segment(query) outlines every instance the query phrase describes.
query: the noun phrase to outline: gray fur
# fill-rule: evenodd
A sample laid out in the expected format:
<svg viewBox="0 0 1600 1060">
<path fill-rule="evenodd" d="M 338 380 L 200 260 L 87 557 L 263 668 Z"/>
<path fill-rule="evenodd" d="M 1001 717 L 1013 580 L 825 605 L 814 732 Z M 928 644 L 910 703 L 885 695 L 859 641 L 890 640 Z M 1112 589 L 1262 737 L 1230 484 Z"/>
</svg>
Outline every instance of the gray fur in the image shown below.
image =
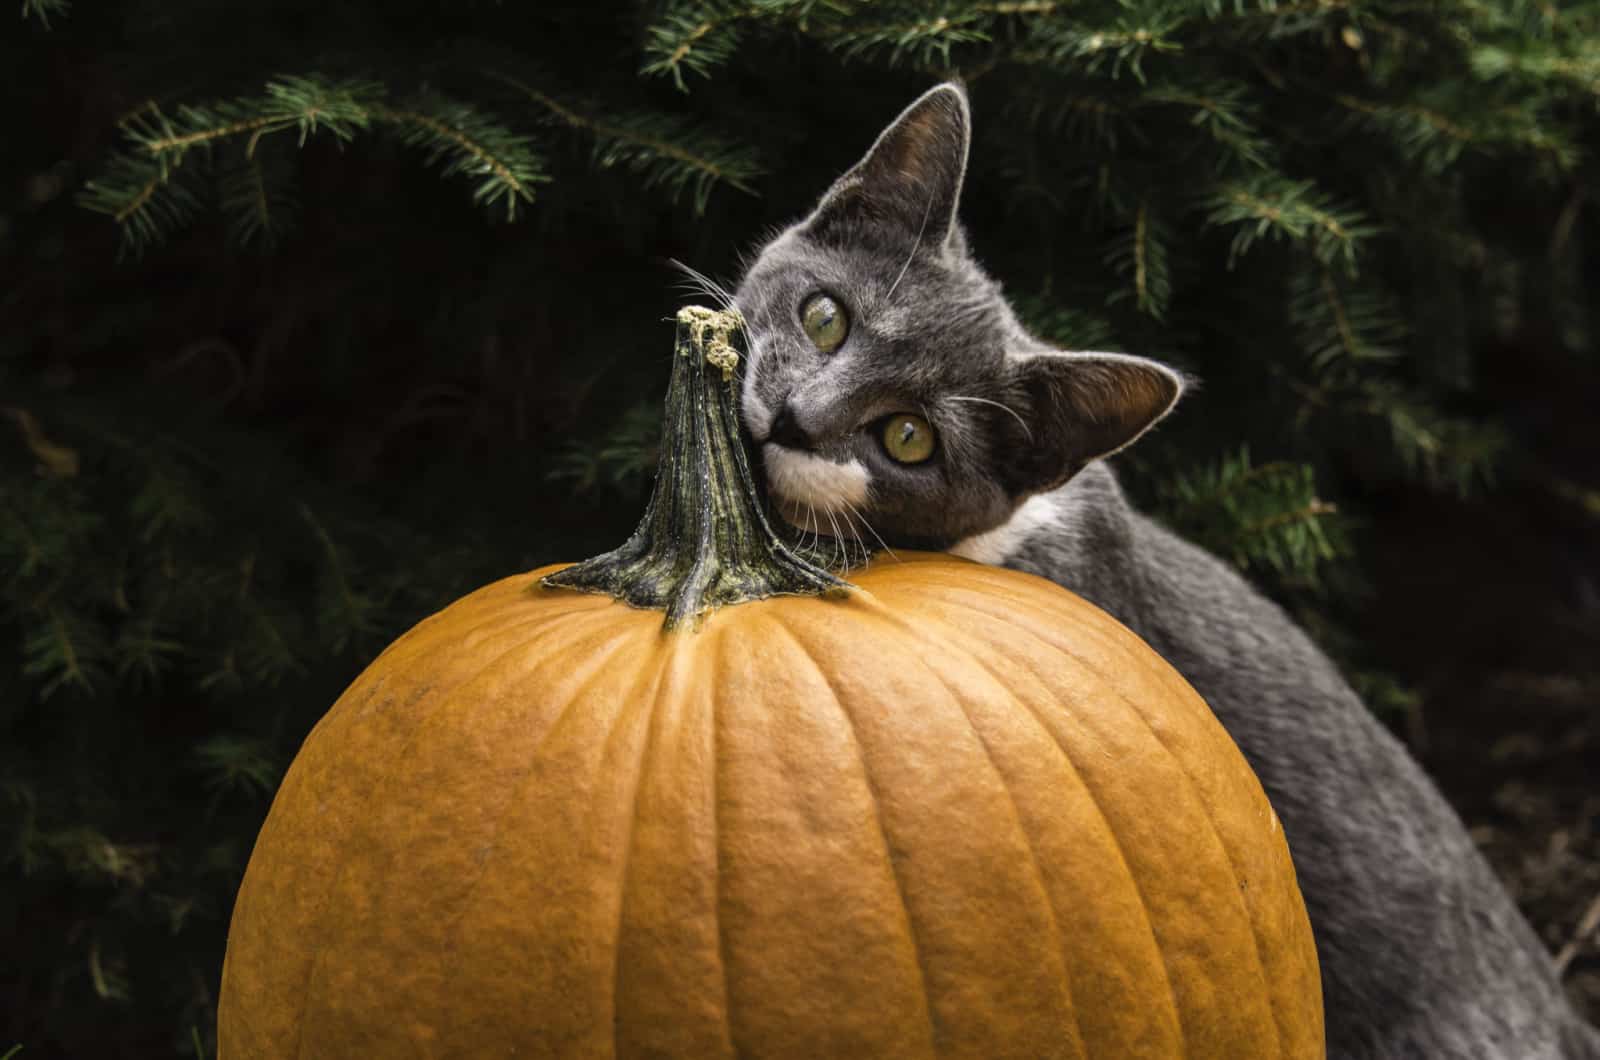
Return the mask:
<svg viewBox="0 0 1600 1060">
<path fill-rule="evenodd" d="M 1130 508 L 1102 457 L 1128 444 L 1170 410 L 1183 386 L 1180 376 L 1152 361 L 1115 355 L 1058 353 L 1028 334 L 969 251 L 955 215 L 969 142 L 968 107 L 961 87 L 943 84 L 911 105 L 806 218 L 761 248 L 734 297 L 748 320 L 750 350 L 743 390 L 744 419 L 768 461 L 803 462 L 796 483 L 830 467 L 865 469 L 871 483 L 861 506 L 827 512 L 839 534 L 874 533 L 891 544 L 950 548 L 1044 576 L 1085 596 L 1139 633 L 1197 688 L 1246 754 L 1284 824 L 1318 944 L 1326 1001 L 1329 1053 L 1335 1058 L 1600 1058 L 1600 1037 L 1571 1011 L 1545 949 L 1474 847 L 1459 819 L 1408 753 L 1367 711 L 1333 665 L 1286 615 L 1225 564 Z M 898 411 L 922 414 L 938 429 L 939 451 L 927 464 L 905 467 L 887 457 L 872 425 Z M 818 353 L 799 326 L 799 305 L 818 290 L 839 299 L 851 316 L 851 334 L 833 354 Z M 812 453 L 794 453 L 767 440 L 773 419 L 784 406 L 815 442 Z M 791 520 L 808 497 L 779 498 Z"/>
</svg>

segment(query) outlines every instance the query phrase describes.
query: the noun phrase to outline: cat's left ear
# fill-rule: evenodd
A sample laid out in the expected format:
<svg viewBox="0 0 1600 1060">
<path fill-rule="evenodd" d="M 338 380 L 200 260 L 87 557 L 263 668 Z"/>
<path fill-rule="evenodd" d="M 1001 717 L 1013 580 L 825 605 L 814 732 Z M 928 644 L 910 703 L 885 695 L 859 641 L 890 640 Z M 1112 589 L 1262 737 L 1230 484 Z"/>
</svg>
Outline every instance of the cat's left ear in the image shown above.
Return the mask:
<svg viewBox="0 0 1600 1060">
<path fill-rule="evenodd" d="M 955 217 L 970 147 L 970 112 L 965 89 L 957 82 L 944 83 L 922 95 L 883 131 L 865 156 L 833 184 L 802 228 L 815 239 L 849 238 L 853 229 L 866 224 L 888 225 L 910 239 L 921 238 L 921 245 L 938 250 L 946 244 L 955 226 Z"/>
<path fill-rule="evenodd" d="M 1014 407 L 1026 428 L 1007 417 L 1013 430 L 1010 451 L 1002 454 L 1002 480 L 1015 496 L 1051 490 L 1066 482 L 1089 462 L 1124 449 L 1172 410 L 1184 389 L 1185 377 L 1156 361 L 1127 355 L 1103 353 L 1047 353 L 1028 355 L 1012 360 Z"/>
</svg>

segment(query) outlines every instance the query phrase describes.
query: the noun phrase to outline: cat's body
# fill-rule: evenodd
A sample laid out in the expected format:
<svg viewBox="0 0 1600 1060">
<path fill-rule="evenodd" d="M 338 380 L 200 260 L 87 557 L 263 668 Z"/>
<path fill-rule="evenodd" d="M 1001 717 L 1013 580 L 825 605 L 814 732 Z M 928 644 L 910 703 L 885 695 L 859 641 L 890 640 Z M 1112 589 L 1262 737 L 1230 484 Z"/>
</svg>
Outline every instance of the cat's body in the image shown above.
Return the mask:
<svg viewBox="0 0 1600 1060">
<path fill-rule="evenodd" d="M 970 140 L 965 95 L 947 84 L 913 103 L 807 218 L 765 246 L 735 296 L 748 322 L 750 354 L 743 386 L 744 420 L 761 449 L 773 495 L 786 519 L 812 532 L 937 548 L 1042 575 L 1088 598 L 1139 633 L 1201 692 L 1253 765 L 1283 822 L 1319 946 L 1331 1057 L 1377 1058 L 1600 1058 L 1600 1037 L 1571 1012 L 1547 953 L 1470 841 L 1460 821 L 1401 745 L 1370 715 L 1336 669 L 1287 616 L 1225 564 L 1131 509 L 1101 458 L 1128 444 L 1170 410 L 1182 389 L 1181 376 L 1153 362 L 1111 354 L 1058 354 L 1027 333 L 968 251 L 954 216 Z"/>
</svg>

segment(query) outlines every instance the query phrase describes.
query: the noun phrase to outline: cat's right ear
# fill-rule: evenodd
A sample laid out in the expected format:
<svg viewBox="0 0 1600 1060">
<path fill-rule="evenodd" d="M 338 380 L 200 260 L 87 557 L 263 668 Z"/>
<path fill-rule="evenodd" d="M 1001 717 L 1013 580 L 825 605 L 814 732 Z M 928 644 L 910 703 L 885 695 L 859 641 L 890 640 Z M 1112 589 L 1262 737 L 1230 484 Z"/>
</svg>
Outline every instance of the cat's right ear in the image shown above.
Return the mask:
<svg viewBox="0 0 1600 1060">
<path fill-rule="evenodd" d="M 888 227 L 900 235 L 934 249 L 943 249 L 952 233 L 970 145 L 970 112 L 965 91 L 959 83 L 949 82 L 930 90 L 910 105 L 881 135 L 862 159 L 834 183 L 801 229 L 820 242 L 851 239 L 864 226 Z"/>
<path fill-rule="evenodd" d="M 1011 361 L 1010 417 L 999 417 L 1004 428 L 1016 437 L 1008 438 L 998 477 L 1015 497 L 1048 491 L 1065 483 L 1092 460 L 1113 454 L 1129 445 L 1172 410 L 1186 386 L 1184 376 L 1159 362 L 1134 356 L 1105 353 L 1048 353 L 1023 356 Z"/>
</svg>

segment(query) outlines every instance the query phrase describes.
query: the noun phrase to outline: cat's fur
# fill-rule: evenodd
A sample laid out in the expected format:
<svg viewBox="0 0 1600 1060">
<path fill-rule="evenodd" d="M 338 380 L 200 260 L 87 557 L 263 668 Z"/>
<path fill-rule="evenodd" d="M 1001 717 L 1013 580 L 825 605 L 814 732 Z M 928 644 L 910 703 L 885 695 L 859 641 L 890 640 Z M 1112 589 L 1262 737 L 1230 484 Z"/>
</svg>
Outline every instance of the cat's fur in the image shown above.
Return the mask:
<svg viewBox="0 0 1600 1060">
<path fill-rule="evenodd" d="M 1227 565 L 1130 508 L 1102 457 L 1131 442 L 1172 408 L 1185 381 L 1156 362 L 1114 354 L 1061 354 L 1028 334 L 969 252 L 955 216 L 969 146 L 969 113 L 963 89 L 944 84 L 915 101 L 826 195 L 813 213 L 762 248 L 734 296 L 748 323 L 749 352 L 742 397 L 746 425 L 761 448 L 773 495 L 790 522 L 840 539 L 875 533 L 890 544 L 937 548 L 1043 575 L 1085 596 L 1139 633 L 1198 688 L 1251 762 L 1283 822 L 1315 933 L 1322 965 L 1330 1056 L 1339 1058 L 1600 1058 L 1600 1038 L 1570 1010 L 1548 955 L 1468 837 L 1459 819 L 1401 745 L 1367 711 L 1333 665 L 1289 618 Z M 937 453 L 928 463 L 905 467 L 888 458 L 872 425 L 899 411 L 924 415 L 938 430 Z M 847 307 L 851 331 L 836 352 L 821 354 L 801 328 L 800 305 L 821 290 Z M 788 416 L 782 446 L 769 437 L 780 410 Z"/>
</svg>

